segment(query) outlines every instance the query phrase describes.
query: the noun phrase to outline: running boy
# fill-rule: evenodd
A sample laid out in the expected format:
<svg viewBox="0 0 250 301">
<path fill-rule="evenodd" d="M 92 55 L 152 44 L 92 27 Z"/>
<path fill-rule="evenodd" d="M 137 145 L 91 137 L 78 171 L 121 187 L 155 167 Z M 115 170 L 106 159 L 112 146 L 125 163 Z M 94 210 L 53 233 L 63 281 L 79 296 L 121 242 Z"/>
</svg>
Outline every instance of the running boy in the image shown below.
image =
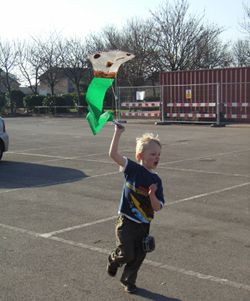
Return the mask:
<svg viewBox="0 0 250 301">
<path fill-rule="evenodd" d="M 108 274 L 113 277 L 116 275 L 118 267 L 125 265 L 120 281 L 126 292 L 131 293 L 135 292 L 137 288 L 135 284 L 138 271 L 147 253 L 143 250 L 142 241 L 149 233 L 149 227 L 154 215 L 154 211 L 160 210 L 164 204 L 164 200 L 162 182 L 158 175 L 153 171 L 159 163 L 161 151 L 161 144 L 158 138 L 153 136 L 153 134 L 144 134 L 141 138 L 137 138 L 136 143 L 136 158 L 138 163 L 124 157 L 118 153 L 118 147 L 121 134 L 125 131 L 125 127 L 119 123 L 115 127 L 114 135 L 110 146 L 109 155 L 120 167 L 124 173 L 125 179 L 116 225 L 116 235 L 117 247 L 109 254 L 107 269 Z"/>
</svg>

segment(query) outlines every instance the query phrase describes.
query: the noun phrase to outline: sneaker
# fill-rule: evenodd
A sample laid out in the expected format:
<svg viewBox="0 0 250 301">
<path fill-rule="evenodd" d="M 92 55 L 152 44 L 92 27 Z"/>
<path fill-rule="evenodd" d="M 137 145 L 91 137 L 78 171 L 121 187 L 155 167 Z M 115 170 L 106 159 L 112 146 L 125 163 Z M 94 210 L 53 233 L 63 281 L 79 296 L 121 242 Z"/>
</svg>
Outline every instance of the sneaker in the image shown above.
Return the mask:
<svg viewBox="0 0 250 301">
<path fill-rule="evenodd" d="M 116 276 L 117 270 L 118 268 L 110 265 L 112 264 L 108 263 L 107 265 L 107 272 L 109 276 L 114 277 Z"/>
<path fill-rule="evenodd" d="M 121 284 L 124 288 L 125 292 L 129 293 L 133 293 L 137 291 L 137 289 L 136 285 L 126 284 L 125 284 L 121 282 Z"/>
</svg>

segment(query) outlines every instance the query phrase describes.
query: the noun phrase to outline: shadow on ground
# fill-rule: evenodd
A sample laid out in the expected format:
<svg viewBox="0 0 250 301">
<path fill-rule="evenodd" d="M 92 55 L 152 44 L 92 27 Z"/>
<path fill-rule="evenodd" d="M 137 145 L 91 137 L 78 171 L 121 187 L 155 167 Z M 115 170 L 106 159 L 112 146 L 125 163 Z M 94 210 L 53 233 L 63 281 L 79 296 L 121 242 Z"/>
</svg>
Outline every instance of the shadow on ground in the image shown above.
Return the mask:
<svg viewBox="0 0 250 301">
<path fill-rule="evenodd" d="M 145 289 L 139 288 L 135 294 L 140 296 L 143 297 L 144 297 L 150 300 L 161 301 L 181 301 L 180 299 L 170 298 L 160 294 L 151 292 Z"/>
<path fill-rule="evenodd" d="M 81 171 L 75 169 L 62 167 L 58 167 L 46 165 L 38 164 L 17 162 L 11 161 L 0 161 L 0 189 L 14 189 L 21 188 L 38 187 L 45 186 L 58 185 L 64 183 L 73 182 L 81 180 L 84 178 L 89 177 Z"/>
</svg>

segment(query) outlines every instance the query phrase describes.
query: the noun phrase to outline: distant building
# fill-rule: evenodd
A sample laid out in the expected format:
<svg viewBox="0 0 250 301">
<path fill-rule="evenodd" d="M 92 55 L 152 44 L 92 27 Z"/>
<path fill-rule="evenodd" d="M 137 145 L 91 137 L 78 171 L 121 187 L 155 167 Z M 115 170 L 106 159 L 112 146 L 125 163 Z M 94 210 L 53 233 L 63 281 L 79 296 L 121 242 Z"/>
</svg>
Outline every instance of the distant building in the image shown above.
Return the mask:
<svg viewBox="0 0 250 301">
<path fill-rule="evenodd" d="M 3 93 L 7 92 L 7 89 L 5 85 L 4 86 L 5 78 L 5 73 L 1 68 L 0 70 L 0 92 Z M 9 77 L 11 85 L 11 89 L 19 89 L 20 85 L 20 83 L 19 83 L 14 75 L 10 74 Z"/>
<path fill-rule="evenodd" d="M 32 95 L 33 93 L 32 89 L 30 87 L 24 86 L 20 86 L 19 88 L 24 94 L 28 95 Z"/>
<path fill-rule="evenodd" d="M 59 70 L 58 81 L 54 87 L 54 93 L 55 95 L 59 95 L 67 93 L 72 93 L 76 91 L 76 88 L 72 81 L 72 73 L 69 68 L 60 68 Z M 51 94 L 51 90 L 50 83 L 48 80 L 48 71 L 40 76 L 39 94 L 44 95 L 49 95 Z M 87 68 L 84 72 L 89 72 Z M 58 68 L 57 71 L 58 73 Z"/>
</svg>

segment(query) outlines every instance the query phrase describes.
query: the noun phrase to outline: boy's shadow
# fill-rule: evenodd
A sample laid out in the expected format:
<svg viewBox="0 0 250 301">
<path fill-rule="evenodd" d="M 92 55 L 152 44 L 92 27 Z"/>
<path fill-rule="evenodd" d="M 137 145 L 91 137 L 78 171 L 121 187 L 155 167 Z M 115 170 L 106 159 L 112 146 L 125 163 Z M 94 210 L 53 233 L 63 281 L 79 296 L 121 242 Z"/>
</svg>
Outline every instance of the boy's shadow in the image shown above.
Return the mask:
<svg viewBox="0 0 250 301">
<path fill-rule="evenodd" d="M 151 292 L 145 289 L 139 288 L 138 288 L 137 292 L 135 294 L 139 296 L 144 297 L 151 300 L 160 301 L 181 301 L 180 299 L 170 298 L 160 294 Z"/>
</svg>

